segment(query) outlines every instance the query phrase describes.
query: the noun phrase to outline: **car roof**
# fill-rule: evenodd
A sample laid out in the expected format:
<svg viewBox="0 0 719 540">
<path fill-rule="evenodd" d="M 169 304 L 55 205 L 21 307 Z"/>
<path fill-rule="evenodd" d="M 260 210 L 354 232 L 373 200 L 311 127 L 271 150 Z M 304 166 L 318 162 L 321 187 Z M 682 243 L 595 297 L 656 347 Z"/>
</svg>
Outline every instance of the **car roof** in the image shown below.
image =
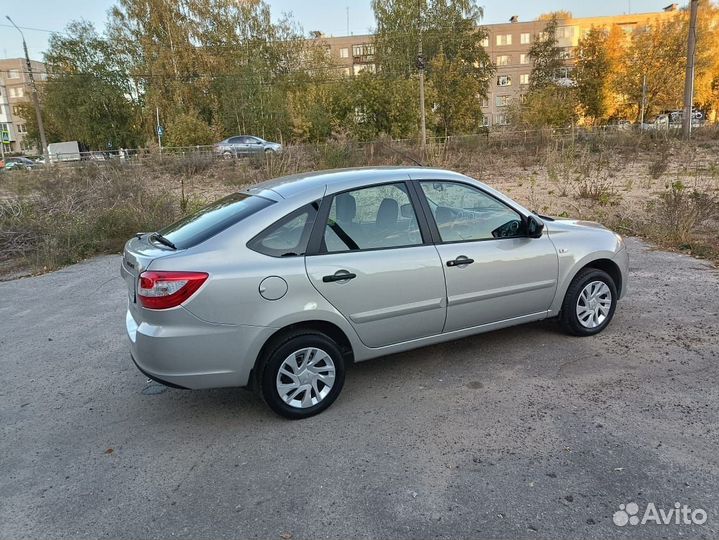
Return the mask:
<svg viewBox="0 0 719 540">
<path fill-rule="evenodd" d="M 466 176 L 455 172 L 442 169 L 423 167 L 384 166 L 380 167 L 363 167 L 327 170 L 302 173 L 272 179 L 255 185 L 246 191 L 253 194 L 272 197 L 273 193 L 284 199 L 292 198 L 301 194 L 306 195 L 310 194 L 315 197 L 320 197 L 327 193 L 333 193 L 366 185 L 412 179 L 425 179 L 470 180 Z"/>
</svg>

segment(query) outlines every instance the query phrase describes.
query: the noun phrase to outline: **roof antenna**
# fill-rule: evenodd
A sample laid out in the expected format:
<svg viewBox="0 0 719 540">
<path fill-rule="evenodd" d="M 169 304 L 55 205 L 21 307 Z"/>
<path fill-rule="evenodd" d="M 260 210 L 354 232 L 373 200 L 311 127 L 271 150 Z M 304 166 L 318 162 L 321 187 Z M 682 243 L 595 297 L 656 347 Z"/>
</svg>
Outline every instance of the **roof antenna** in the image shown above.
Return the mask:
<svg viewBox="0 0 719 540">
<path fill-rule="evenodd" d="M 394 152 L 408 160 L 421 167 L 425 167 L 425 165 L 421 162 L 410 155 L 395 148 L 391 146 L 382 140 L 378 140 L 379 143 Z"/>
</svg>

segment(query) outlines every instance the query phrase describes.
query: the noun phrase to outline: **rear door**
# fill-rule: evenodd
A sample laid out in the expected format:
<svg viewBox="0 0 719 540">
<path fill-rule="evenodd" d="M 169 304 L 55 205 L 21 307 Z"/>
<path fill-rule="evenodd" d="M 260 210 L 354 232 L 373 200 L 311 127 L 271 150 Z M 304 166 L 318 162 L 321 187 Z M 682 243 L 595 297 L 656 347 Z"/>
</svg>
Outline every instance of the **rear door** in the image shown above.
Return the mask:
<svg viewBox="0 0 719 540">
<path fill-rule="evenodd" d="M 425 197 L 426 209 L 438 240 L 437 249 L 442 259 L 447 289 L 447 316 L 444 332 L 452 331 L 527 316 L 540 315 L 548 310 L 554 298 L 558 275 L 558 257 L 554 246 L 546 233 L 541 238 L 531 238 L 526 234 L 523 216 L 514 209 L 477 187 L 462 182 L 442 181 L 420 181 L 420 194 Z"/>
<path fill-rule="evenodd" d="M 327 197 L 323 202 L 311 243 L 309 256 L 305 259 L 308 276 L 316 289 L 353 325 L 363 343 L 369 347 L 379 347 L 441 333 L 445 317 L 445 294 L 444 275 L 437 251 L 419 225 L 415 203 L 405 182 L 396 182 L 363 188 Z"/>
</svg>

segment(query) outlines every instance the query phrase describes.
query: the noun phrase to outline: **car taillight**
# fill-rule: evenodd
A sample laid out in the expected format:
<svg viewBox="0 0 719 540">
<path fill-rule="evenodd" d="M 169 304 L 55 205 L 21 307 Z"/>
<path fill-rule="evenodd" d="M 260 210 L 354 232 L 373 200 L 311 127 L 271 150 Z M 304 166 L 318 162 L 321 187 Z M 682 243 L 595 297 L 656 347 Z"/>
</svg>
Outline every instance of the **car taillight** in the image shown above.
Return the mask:
<svg viewBox="0 0 719 540">
<path fill-rule="evenodd" d="M 155 271 L 145 271 L 140 275 L 137 293 L 142 306 L 151 309 L 165 309 L 175 307 L 181 304 L 192 296 L 208 278 L 208 274 L 203 272 Z"/>
</svg>

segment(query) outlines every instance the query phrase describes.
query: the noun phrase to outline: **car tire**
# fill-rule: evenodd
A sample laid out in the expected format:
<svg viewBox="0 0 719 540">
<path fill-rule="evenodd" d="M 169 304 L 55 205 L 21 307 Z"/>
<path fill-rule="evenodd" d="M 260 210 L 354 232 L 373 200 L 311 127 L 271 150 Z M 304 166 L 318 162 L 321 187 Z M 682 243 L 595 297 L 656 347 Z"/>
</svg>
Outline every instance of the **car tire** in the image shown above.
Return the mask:
<svg viewBox="0 0 719 540">
<path fill-rule="evenodd" d="M 618 299 L 618 294 L 615 282 L 610 275 L 601 270 L 593 268 L 583 268 L 574 278 L 567 289 L 559 317 L 562 328 L 568 333 L 575 336 L 589 336 L 597 334 L 606 328 L 613 317 Z"/>
<path fill-rule="evenodd" d="M 290 334 L 276 344 L 265 357 L 262 366 L 259 383 L 262 398 L 274 412 L 289 419 L 302 419 L 318 414 L 326 409 L 335 401 L 341 390 L 344 382 L 345 369 L 343 356 L 336 342 L 321 332 L 303 332 Z"/>
<path fill-rule="evenodd" d="M 233 158 L 234 156 L 234 154 L 232 152 L 228 151 L 224 151 L 222 154 L 223 159 L 228 160 Z"/>
</svg>

